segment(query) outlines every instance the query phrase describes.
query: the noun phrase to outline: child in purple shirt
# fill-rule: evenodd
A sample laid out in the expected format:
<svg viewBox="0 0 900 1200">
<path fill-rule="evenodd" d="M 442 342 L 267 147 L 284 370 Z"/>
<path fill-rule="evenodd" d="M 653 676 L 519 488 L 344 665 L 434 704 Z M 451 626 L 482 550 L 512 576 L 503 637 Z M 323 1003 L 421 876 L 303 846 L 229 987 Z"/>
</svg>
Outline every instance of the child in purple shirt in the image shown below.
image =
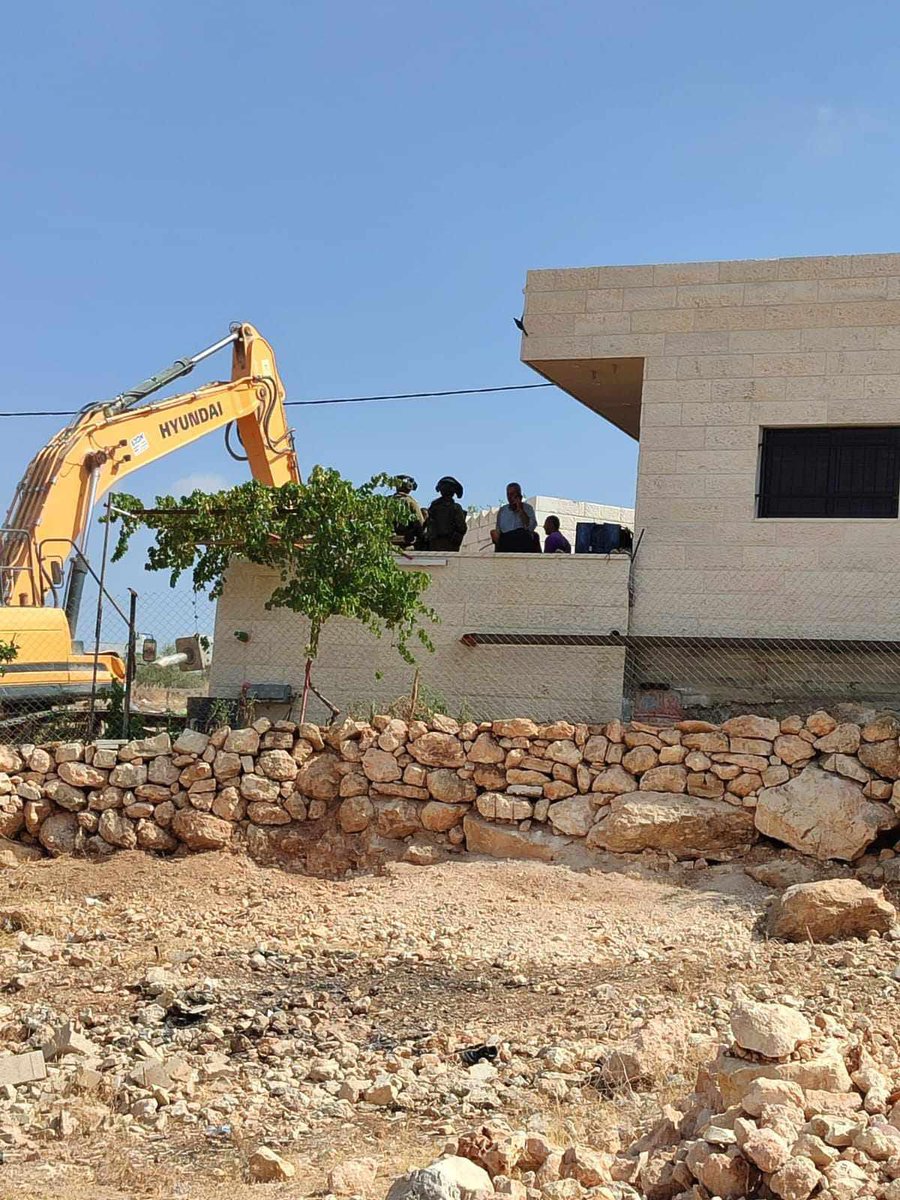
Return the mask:
<svg viewBox="0 0 900 1200">
<path fill-rule="evenodd" d="M 560 522 L 558 516 L 550 515 L 545 519 L 544 526 L 546 537 L 544 548 L 544 553 L 548 554 L 557 553 L 571 554 L 571 544 L 560 531 Z"/>
</svg>

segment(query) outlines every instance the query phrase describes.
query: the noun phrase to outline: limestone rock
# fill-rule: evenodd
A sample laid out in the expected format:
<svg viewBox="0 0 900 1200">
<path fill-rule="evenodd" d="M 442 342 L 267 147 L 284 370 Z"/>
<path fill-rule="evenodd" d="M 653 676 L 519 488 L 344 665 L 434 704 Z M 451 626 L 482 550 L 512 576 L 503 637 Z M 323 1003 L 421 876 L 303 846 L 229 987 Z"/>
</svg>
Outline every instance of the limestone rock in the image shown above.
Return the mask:
<svg viewBox="0 0 900 1200">
<path fill-rule="evenodd" d="M 290 814 L 278 804 L 264 801 L 258 801 L 247 804 L 247 816 L 249 820 L 259 825 L 278 825 L 289 824 L 291 820 Z"/>
<path fill-rule="evenodd" d="M 338 799 L 341 774 L 341 761 L 336 755 L 329 753 L 322 753 L 311 759 L 302 766 L 294 782 L 296 791 L 309 798 L 327 801 Z"/>
<path fill-rule="evenodd" d="M 291 754 L 283 749 L 269 749 L 262 751 L 257 760 L 257 768 L 260 774 L 272 780 L 283 782 L 293 780 L 298 772 L 298 764 Z"/>
<path fill-rule="evenodd" d="M 276 801 L 280 794 L 278 785 L 275 781 L 254 773 L 247 773 L 240 778 L 240 795 L 249 802 L 261 802 L 272 803 Z"/>
<path fill-rule="evenodd" d="M 477 1197 L 494 1192 L 494 1185 L 489 1174 L 483 1167 L 460 1155 L 445 1155 L 424 1169 L 431 1172 L 446 1182 L 456 1186 L 462 1200 L 476 1200 Z"/>
<path fill-rule="evenodd" d="M 645 772 L 641 779 L 640 790 L 645 791 L 665 792 L 676 794 L 683 793 L 686 789 L 688 771 L 683 766 L 675 764 L 656 766 Z"/>
<path fill-rule="evenodd" d="M 856 879 L 834 879 L 792 886 L 787 889 L 775 903 L 769 915 L 769 934 L 790 941 L 824 941 L 834 938 L 865 937 L 872 931 L 884 933 L 897 922 L 897 911 L 881 891 L 870 890 Z"/>
<path fill-rule="evenodd" d="M 359 1159 L 349 1159 L 335 1165 L 329 1172 L 327 1178 L 327 1188 L 329 1193 L 340 1196 L 363 1196 L 372 1188 L 377 1172 L 377 1161 L 372 1158 L 361 1158 Z"/>
<path fill-rule="evenodd" d="M 591 790 L 596 793 L 605 793 L 615 795 L 622 795 L 636 791 L 638 787 L 638 780 L 620 765 L 615 764 L 600 772 L 594 779 Z"/>
<path fill-rule="evenodd" d="M 414 801 L 399 798 L 395 799 L 379 799 L 373 802 L 375 817 L 375 823 L 378 833 L 384 838 L 401 839 L 417 832 L 421 827 L 419 816 L 419 805 Z"/>
<path fill-rule="evenodd" d="M 683 1021 L 656 1017 L 650 1020 L 632 1036 L 609 1053 L 601 1065 L 602 1077 L 610 1087 L 630 1087 L 638 1091 L 649 1090 L 662 1081 L 673 1069 L 685 1051 L 687 1043 L 687 1029 Z"/>
<path fill-rule="evenodd" d="M 605 736 L 596 734 L 590 736 L 587 740 L 582 750 L 582 756 L 584 760 L 590 763 L 600 763 L 604 762 L 609 742 Z"/>
<path fill-rule="evenodd" d="M 788 1142 L 771 1128 L 763 1128 L 752 1131 L 743 1143 L 741 1148 L 744 1155 L 761 1170 L 768 1173 L 776 1172 L 789 1160 L 791 1151 Z"/>
<path fill-rule="evenodd" d="M 894 780 L 900 779 L 900 745 L 896 739 L 885 741 L 868 743 L 861 745 L 858 751 L 859 760 L 864 766 L 868 767 L 887 779 Z"/>
<path fill-rule="evenodd" d="M 815 757 L 816 752 L 811 744 L 797 735 L 783 734 L 774 739 L 774 752 L 788 767 Z"/>
<path fill-rule="evenodd" d="M 293 1164 L 283 1158 L 270 1148 L 262 1145 L 250 1157 L 248 1163 L 248 1170 L 251 1181 L 258 1182 L 281 1182 L 289 1180 L 295 1175 L 296 1169 Z"/>
<path fill-rule="evenodd" d="M 120 809 L 108 809 L 102 813 L 99 819 L 98 830 L 99 835 L 109 844 L 124 849 L 133 849 L 137 844 L 137 832 L 134 824 Z"/>
<path fill-rule="evenodd" d="M 497 737 L 516 738 L 536 738 L 538 734 L 538 727 L 533 720 L 517 718 L 516 719 L 500 720 L 492 722 L 492 731 Z"/>
<path fill-rule="evenodd" d="M 778 1171 L 769 1178 L 768 1185 L 772 1192 L 783 1200 L 806 1200 L 822 1180 L 820 1172 L 809 1158 L 798 1156 L 792 1158 Z"/>
<path fill-rule="evenodd" d="M 401 779 L 402 769 L 394 755 L 374 746 L 366 750 L 362 757 L 361 764 L 366 777 L 370 780 L 380 782 L 391 782 Z"/>
<path fill-rule="evenodd" d="M 481 732 L 475 739 L 466 757 L 471 762 L 481 764 L 495 764 L 504 762 L 506 752 L 499 744 L 491 733 Z"/>
<path fill-rule="evenodd" d="M 428 791 L 435 800 L 450 804 L 458 804 L 471 803 L 476 799 L 477 789 L 471 780 L 462 778 L 456 771 L 447 769 L 438 769 L 428 772 L 426 783 Z"/>
<path fill-rule="evenodd" d="M 621 766 L 629 772 L 636 775 L 649 770 L 657 765 L 659 761 L 659 756 L 657 752 L 652 746 L 640 745 L 628 751 L 623 757 Z"/>
<path fill-rule="evenodd" d="M 465 761 L 465 753 L 461 742 L 453 735 L 437 732 L 425 734 L 409 744 L 408 749 L 413 758 L 424 765 L 435 767 L 460 767 Z"/>
<path fill-rule="evenodd" d="M 368 827 L 374 816 L 374 807 L 372 802 L 366 794 L 345 798 L 338 809 L 338 821 L 342 830 L 346 833 L 354 833 L 363 831 Z"/>
<path fill-rule="evenodd" d="M 533 808 L 529 801 L 508 793 L 496 793 L 486 792 L 477 797 L 476 804 L 477 811 L 484 817 L 497 821 L 517 821 L 526 819 L 532 816 Z"/>
<path fill-rule="evenodd" d="M 209 736 L 201 732 L 189 729 L 183 729 L 173 744 L 173 751 L 177 754 L 192 754 L 199 755 L 203 754 L 209 744 Z"/>
<path fill-rule="evenodd" d="M 582 1145 L 577 1144 L 568 1147 L 563 1154 L 560 1166 L 561 1178 L 576 1179 L 583 1187 L 594 1188 L 611 1182 L 610 1168 L 611 1156 Z"/>
<path fill-rule="evenodd" d="M 572 740 L 557 740 L 550 742 L 546 749 L 546 756 L 549 760 L 575 767 L 582 761 L 582 755 L 581 751 Z"/>
<path fill-rule="evenodd" d="M 852 723 L 843 723 L 838 725 L 829 733 L 817 739 L 813 747 L 821 753 L 855 754 L 860 745 L 860 727 Z"/>
<path fill-rule="evenodd" d="M 747 846 L 756 839 L 752 813 L 724 802 L 655 792 L 634 792 L 616 797 L 610 802 L 609 815 L 593 828 L 590 839 L 592 844 L 614 852 L 634 853 L 649 849 L 669 852 L 686 857 L 711 857 Z"/>
<path fill-rule="evenodd" d="M 548 811 L 548 819 L 556 830 L 568 835 L 582 837 L 586 836 L 594 822 L 596 814 L 594 804 L 588 795 L 573 795 L 566 799 L 550 804 Z"/>
<path fill-rule="evenodd" d="M 386 1200 L 462 1200 L 459 1188 L 454 1182 L 435 1170 L 426 1168 L 409 1171 L 395 1180 L 388 1191 Z"/>
<path fill-rule="evenodd" d="M 255 755 L 259 748 L 259 734 L 253 728 L 231 729 L 227 736 L 223 747 L 225 751 L 242 755 Z"/>
<path fill-rule="evenodd" d="M 784 784 L 764 789 L 759 793 L 755 815 L 757 829 L 762 833 L 821 860 L 836 859 L 850 861 L 862 854 L 881 832 L 898 824 L 898 815 L 886 806 L 866 799 L 858 783 L 825 772 L 814 766 L 808 766 L 798 776 Z"/>
<path fill-rule="evenodd" d="M 733 1005 L 730 1021 L 736 1043 L 741 1047 L 769 1058 L 780 1058 L 791 1054 L 801 1043 L 810 1040 L 811 1028 L 803 1014 L 792 1008 L 776 1003 L 760 1003 L 749 1000 L 742 1000 Z"/>
<path fill-rule="evenodd" d="M 106 773 L 98 770 L 82 762 L 63 762 L 58 767 L 58 775 L 65 783 L 77 788 L 98 788 L 103 786 L 107 781 Z"/>
<path fill-rule="evenodd" d="M 38 838 L 44 848 L 54 857 L 64 854 L 74 854 L 78 841 L 79 833 L 78 818 L 73 812 L 56 812 L 41 823 Z"/>
<path fill-rule="evenodd" d="M 780 726 L 777 720 L 750 714 L 744 714 L 725 721 L 722 726 L 723 732 L 732 737 L 773 740 L 780 735 Z"/>
<path fill-rule="evenodd" d="M 435 832 L 445 832 L 461 823 L 465 814 L 469 811 L 469 804 L 453 804 L 435 800 L 424 804 L 419 814 L 422 825 L 425 829 Z"/>
<path fill-rule="evenodd" d="M 172 820 L 171 829 L 174 834 L 191 849 L 199 850 L 224 848 L 231 840 L 232 826 L 228 821 L 190 808 L 177 810 Z"/>
<path fill-rule="evenodd" d="M 137 844 L 141 849 L 152 852 L 171 852 L 177 849 L 179 843 L 168 831 L 162 828 L 151 819 L 142 819 L 137 822 L 136 830 Z"/>
<path fill-rule="evenodd" d="M 487 855 L 496 858 L 527 859 L 548 862 L 557 861 L 570 843 L 569 839 L 554 836 L 541 829 L 532 828 L 525 833 L 516 826 L 497 824 L 470 811 L 464 816 L 463 825 L 467 849 L 470 853 Z"/>
<path fill-rule="evenodd" d="M 864 742 L 876 742 L 900 739 L 900 719 L 892 713 L 883 713 L 878 715 L 861 729 L 861 737 Z"/>
</svg>

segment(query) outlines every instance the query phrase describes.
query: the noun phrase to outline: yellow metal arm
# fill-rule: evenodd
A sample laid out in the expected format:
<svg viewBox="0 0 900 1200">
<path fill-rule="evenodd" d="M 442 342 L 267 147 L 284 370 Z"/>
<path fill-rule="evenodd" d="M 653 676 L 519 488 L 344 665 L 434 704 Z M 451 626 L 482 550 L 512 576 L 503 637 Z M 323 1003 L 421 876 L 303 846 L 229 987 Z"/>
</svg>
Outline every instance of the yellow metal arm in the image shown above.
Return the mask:
<svg viewBox="0 0 900 1200">
<path fill-rule="evenodd" d="M 232 378 L 229 382 L 213 383 L 166 400 L 127 407 L 138 402 L 127 395 L 114 403 L 89 406 L 34 457 L 16 491 L 0 543 L 0 579 L 6 604 L 40 606 L 50 588 L 50 562 L 55 558 L 61 567 L 68 543 L 80 544 L 98 499 L 134 471 L 235 421 L 253 477 L 271 486 L 300 481 L 299 469 L 284 406 L 284 388 L 279 376 L 272 347 L 247 323 L 234 329 L 233 342 Z M 186 360 L 180 375 L 191 370 L 192 360 Z"/>
</svg>

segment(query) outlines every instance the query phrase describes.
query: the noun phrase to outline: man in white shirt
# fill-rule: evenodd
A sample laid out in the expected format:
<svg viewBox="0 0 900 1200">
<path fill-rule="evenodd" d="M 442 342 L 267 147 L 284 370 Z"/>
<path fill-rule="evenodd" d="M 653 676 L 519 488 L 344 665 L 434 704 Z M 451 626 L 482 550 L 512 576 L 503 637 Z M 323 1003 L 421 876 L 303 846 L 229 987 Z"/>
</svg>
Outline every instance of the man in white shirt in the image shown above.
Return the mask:
<svg viewBox="0 0 900 1200">
<path fill-rule="evenodd" d="M 532 506 L 524 502 L 520 483 L 512 482 L 507 485 L 506 493 L 508 502 L 498 510 L 495 528 L 490 533 L 497 552 L 540 552 L 540 541 L 536 534 L 537 524 L 535 512 Z"/>
</svg>

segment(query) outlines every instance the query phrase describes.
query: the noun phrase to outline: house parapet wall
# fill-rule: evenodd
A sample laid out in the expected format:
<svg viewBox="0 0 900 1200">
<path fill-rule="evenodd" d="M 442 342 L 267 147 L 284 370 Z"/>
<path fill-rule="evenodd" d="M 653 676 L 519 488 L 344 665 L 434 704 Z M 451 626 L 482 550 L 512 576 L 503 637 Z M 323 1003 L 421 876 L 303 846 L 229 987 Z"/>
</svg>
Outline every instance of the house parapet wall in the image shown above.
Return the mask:
<svg viewBox="0 0 900 1200">
<path fill-rule="evenodd" d="M 608 635 L 613 629 L 625 634 L 628 626 L 628 556 L 489 555 L 413 553 L 401 561 L 406 569 L 427 571 L 431 581 L 423 600 L 436 611 L 440 622 L 426 628 L 436 650 L 418 652 L 423 694 L 438 699 L 446 710 L 478 718 L 529 711 L 539 719 L 604 720 L 620 714 L 624 655 L 622 647 L 516 645 L 515 634 L 548 632 Z M 210 695 L 237 698 L 245 684 L 282 683 L 299 692 L 303 681 L 308 624 L 301 615 L 264 606 L 276 583 L 275 573 L 243 561 L 232 562 L 217 610 Z M 411 691 L 414 670 L 400 659 L 387 636 L 379 640 L 357 622 L 334 619 L 324 628 L 314 674 L 317 688 L 344 711 L 366 712 L 388 706 Z M 484 632 L 509 634 L 504 645 L 476 646 L 462 644 L 463 635 Z"/>
</svg>

